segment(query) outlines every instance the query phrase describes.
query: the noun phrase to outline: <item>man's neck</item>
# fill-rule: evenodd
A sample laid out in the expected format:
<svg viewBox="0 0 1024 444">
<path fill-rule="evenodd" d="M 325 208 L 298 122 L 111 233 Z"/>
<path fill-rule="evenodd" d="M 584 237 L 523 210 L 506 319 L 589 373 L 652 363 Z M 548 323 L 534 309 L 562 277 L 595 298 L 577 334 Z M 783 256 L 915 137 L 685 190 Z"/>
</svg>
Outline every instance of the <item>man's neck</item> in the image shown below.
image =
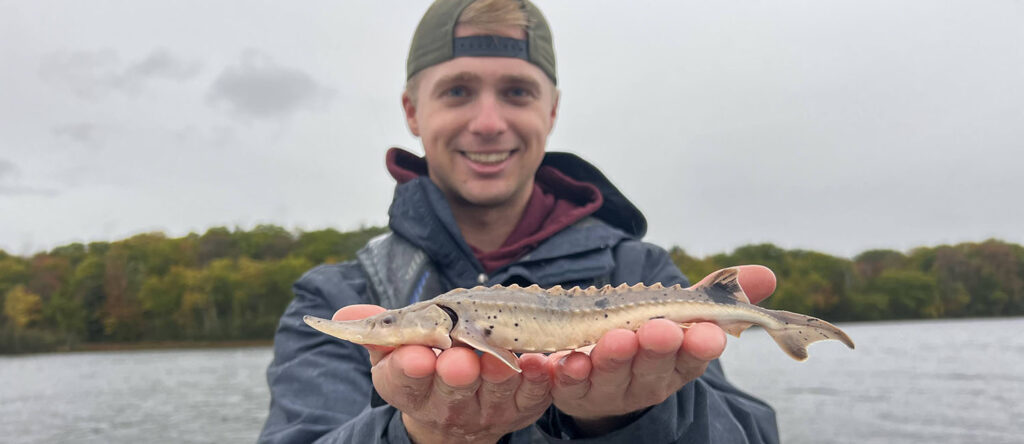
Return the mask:
<svg viewBox="0 0 1024 444">
<path fill-rule="evenodd" d="M 530 195 L 526 194 L 507 205 L 496 207 L 482 207 L 462 202 L 450 202 L 454 218 L 466 242 L 482 252 L 487 252 L 499 249 L 518 224 L 529 201 Z"/>
</svg>

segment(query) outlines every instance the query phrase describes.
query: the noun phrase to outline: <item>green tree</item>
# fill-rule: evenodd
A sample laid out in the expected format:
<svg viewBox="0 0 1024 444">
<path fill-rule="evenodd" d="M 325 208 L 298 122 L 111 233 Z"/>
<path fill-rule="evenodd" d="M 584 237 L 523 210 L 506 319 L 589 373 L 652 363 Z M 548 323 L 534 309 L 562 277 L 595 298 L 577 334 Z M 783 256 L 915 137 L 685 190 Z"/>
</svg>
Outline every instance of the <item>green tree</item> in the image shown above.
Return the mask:
<svg viewBox="0 0 1024 444">
<path fill-rule="evenodd" d="M 26 329 L 42 319 L 42 298 L 38 295 L 30 291 L 23 285 L 18 285 L 6 292 L 4 300 L 3 309 L 4 314 L 14 327 L 19 330 Z"/>
<path fill-rule="evenodd" d="M 232 339 L 239 336 L 232 331 L 231 319 L 236 290 L 240 281 L 234 259 L 222 258 L 212 261 L 204 268 L 188 276 L 188 288 L 182 297 L 182 303 L 177 316 L 187 335 L 195 339 Z"/>
<path fill-rule="evenodd" d="M 239 253 L 238 243 L 236 239 L 226 227 L 215 227 L 207 230 L 203 235 L 198 238 L 197 252 L 199 264 L 204 266 L 214 259 L 232 257 L 236 257 Z"/>
<path fill-rule="evenodd" d="M 179 339 L 181 334 L 176 316 L 181 306 L 183 297 L 188 290 L 189 281 L 192 271 L 184 267 L 175 265 L 164 275 L 151 275 L 146 277 L 139 292 L 139 299 L 145 324 L 145 334 L 148 339 Z"/>
<path fill-rule="evenodd" d="M 4 294 L 15 286 L 27 284 L 30 275 L 28 262 L 26 260 L 12 256 L 7 256 L 5 252 L 0 259 L 0 295 Z"/>
<path fill-rule="evenodd" d="M 66 347 L 71 347 L 85 339 L 87 314 L 79 301 L 64 293 L 59 293 L 52 298 L 45 305 L 43 310 L 45 319 L 50 323 L 48 330 L 54 331 L 60 334 Z"/>
<path fill-rule="evenodd" d="M 128 341 L 140 339 L 142 331 L 142 312 L 138 298 L 138 290 L 143 279 L 142 269 L 144 265 L 132 257 L 132 250 L 121 243 L 114 243 L 106 255 L 103 282 L 103 291 L 105 298 L 102 313 L 102 320 L 105 337 L 120 341 Z"/>
<path fill-rule="evenodd" d="M 60 292 L 69 278 L 71 270 L 70 264 L 68 258 L 57 256 L 51 256 L 47 254 L 37 254 L 30 260 L 30 276 L 27 286 L 28 290 L 40 296 L 44 301 L 48 301 L 52 297 Z"/>
<path fill-rule="evenodd" d="M 938 317 L 941 312 L 941 302 L 934 277 L 919 271 L 911 270 L 885 270 L 878 278 L 871 281 L 866 288 L 866 292 L 884 295 L 888 302 L 890 318 L 910 319 L 915 318 L 931 318 Z"/>
<path fill-rule="evenodd" d="M 305 258 L 314 263 L 337 262 L 339 257 L 343 255 L 343 251 L 345 236 L 336 230 L 328 228 L 323 230 L 300 233 L 292 254 Z"/>
<path fill-rule="evenodd" d="M 86 341 L 97 341 L 104 337 L 104 330 L 102 320 L 106 296 L 103 289 L 105 272 L 105 261 L 103 256 L 90 248 L 88 256 L 77 265 L 72 273 L 68 290 L 70 297 L 83 311 L 84 333 Z"/>
<path fill-rule="evenodd" d="M 859 276 L 864 279 L 874 279 L 887 269 L 903 268 L 908 258 L 898 251 L 882 249 L 865 251 L 854 258 L 855 268 Z"/>
<path fill-rule="evenodd" d="M 63 258 L 67 260 L 71 267 L 74 267 L 89 254 L 87 248 L 83 243 L 74 243 L 63 246 L 60 246 L 53 249 L 49 252 L 50 256 Z"/>
<path fill-rule="evenodd" d="M 249 232 L 239 231 L 235 233 L 242 254 L 253 259 L 278 259 L 287 255 L 295 242 L 293 236 L 287 231 L 280 227 L 272 225 L 259 225 Z"/>
</svg>

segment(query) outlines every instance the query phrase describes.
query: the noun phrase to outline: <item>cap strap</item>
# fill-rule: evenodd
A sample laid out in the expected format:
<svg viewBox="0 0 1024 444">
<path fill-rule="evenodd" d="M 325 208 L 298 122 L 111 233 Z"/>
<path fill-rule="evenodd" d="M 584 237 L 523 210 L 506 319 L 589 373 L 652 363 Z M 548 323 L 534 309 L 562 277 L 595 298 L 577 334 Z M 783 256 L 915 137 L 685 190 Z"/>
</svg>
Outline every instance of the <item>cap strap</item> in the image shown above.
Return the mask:
<svg viewBox="0 0 1024 444">
<path fill-rule="evenodd" d="M 524 40 L 500 36 L 484 35 L 474 35 L 476 36 L 459 37 L 453 38 L 453 57 L 459 57 L 463 56 L 472 57 L 506 57 L 517 58 L 529 61 L 528 42 Z"/>
</svg>

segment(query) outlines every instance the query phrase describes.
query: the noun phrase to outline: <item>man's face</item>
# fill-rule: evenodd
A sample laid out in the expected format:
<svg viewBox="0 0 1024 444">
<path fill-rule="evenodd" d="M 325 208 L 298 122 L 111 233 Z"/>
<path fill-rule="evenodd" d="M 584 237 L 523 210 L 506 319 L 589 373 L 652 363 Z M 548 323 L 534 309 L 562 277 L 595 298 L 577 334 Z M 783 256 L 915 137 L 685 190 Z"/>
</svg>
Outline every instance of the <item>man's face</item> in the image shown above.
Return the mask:
<svg viewBox="0 0 1024 444">
<path fill-rule="evenodd" d="M 404 94 L 403 103 L 410 130 L 422 140 L 431 179 L 454 205 L 493 208 L 526 203 L 532 190 L 533 177 L 543 157 L 547 137 L 553 127 L 557 106 L 557 92 L 553 84 L 539 68 L 524 60 L 504 57 L 460 57 L 431 67 L 421 72 L 415 100 Z M 454 33 L 457 37 L 483 34 L 477 30 L 459 25 Z M 525 31 L 513 28 L 499 35 L 525 39 Z"/>
</svg>

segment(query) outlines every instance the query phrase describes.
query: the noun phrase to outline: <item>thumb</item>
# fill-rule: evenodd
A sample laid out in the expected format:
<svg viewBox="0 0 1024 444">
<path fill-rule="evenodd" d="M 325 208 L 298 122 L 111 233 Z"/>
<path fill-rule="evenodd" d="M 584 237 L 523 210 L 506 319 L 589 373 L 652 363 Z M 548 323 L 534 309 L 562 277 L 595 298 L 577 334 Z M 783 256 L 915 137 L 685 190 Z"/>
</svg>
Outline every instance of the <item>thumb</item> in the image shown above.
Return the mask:
<svg viewBox="0 0 1024 444">
<path fill-rule="evenodd" d="M 384 308 L 376 305 L 364 304 L 348 305 L 340 309 L 332 316 L 332 320 L 337 321 L 346 321 L 363 319 L 380 313 L 387 310 Z M 371 345 L 362 345 L 369 351 L 371 364 L 374 365 L 393 350 L 394 347 Z"/>
<path fill-rule="evenodd" d="M 738 272 L 737 278 L 742 289 L 749 299 L 752 304 L 757 304 L 768 297 L 775 291 L 777 283 L 776 277 L 773 271 L 767 267 L 760 265 L 740 265 L 730 268 L 735 268 Z M 699 282 L 689 288 L 693 288 L 707 284 L 714 277 L 716 273 L 710 273 Z"/>
</svg>

